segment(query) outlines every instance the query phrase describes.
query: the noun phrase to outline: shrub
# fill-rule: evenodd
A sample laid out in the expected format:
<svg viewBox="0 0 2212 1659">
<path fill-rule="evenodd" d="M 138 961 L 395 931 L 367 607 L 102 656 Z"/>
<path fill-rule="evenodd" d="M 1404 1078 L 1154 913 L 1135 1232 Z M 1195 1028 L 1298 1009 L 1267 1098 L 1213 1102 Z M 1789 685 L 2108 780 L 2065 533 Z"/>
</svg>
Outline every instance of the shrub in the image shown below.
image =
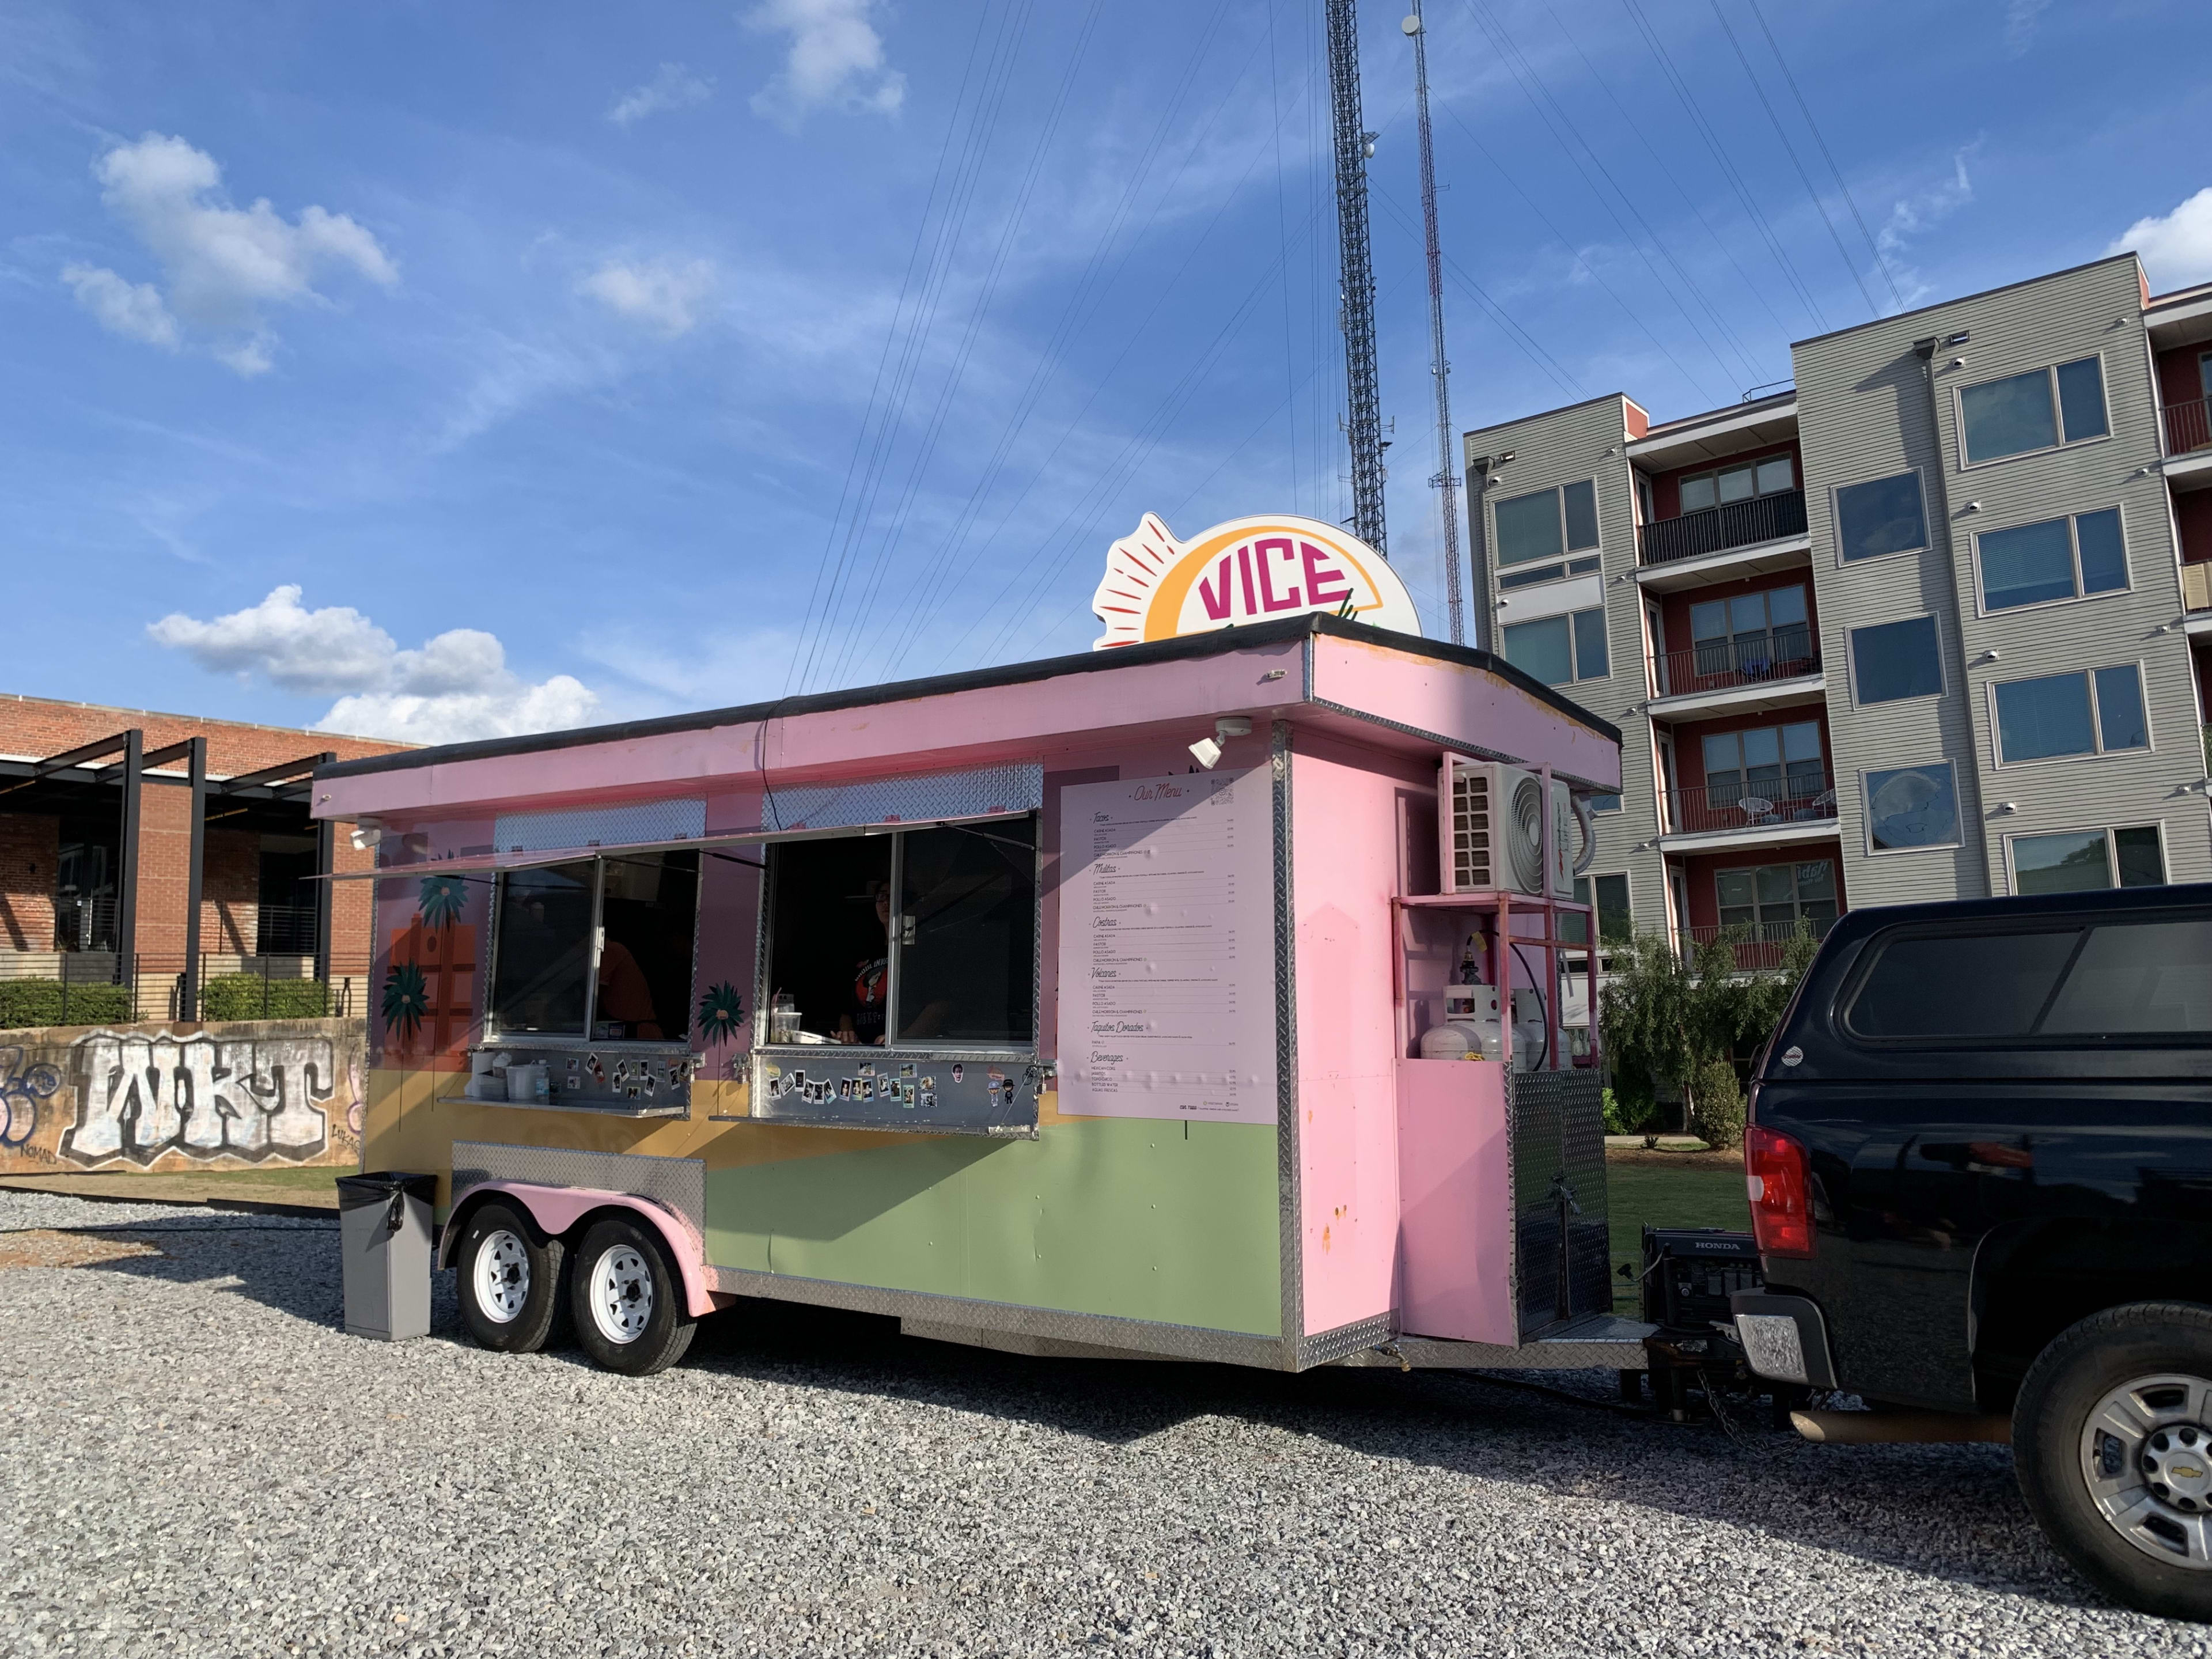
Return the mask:
<svg viewBox="0 0 2212 1659">
<path fill-rule="evenodd" d="M 56 979 L 24 978 L 0 980 L 0 1029 L 13 1030 L 64 1024 L 76 1025 L 124 1022 L 132 1018 L 131 995 L 128 987 L 102 983 L 64 983 Z"/>
<path fill-rule="evenodd" d="M 202 1018 L 209 1022 L 321 1018 L 327 1012 L 328 988 L 319 981 L 309 979 L 265 978 L 258 975 L 242 973 L 216 976 L 206 982 L 202 993 Z"/>
<path fill-rule="evenodd" d="M 1735 1150 L 1742 1144 L 1746 1117 L 1745 1099 L 1732 1062 L 1717 1058 L 1702 1062 L 1695 1076 L 1692 1123 L 1697 1133 L 1711 1146 L 1719 1150 Z"/>
<path fill-rule="evenodd" d="M 1602 1113 L 1605 1133 L 1609 1135 L 1628 1135 L 1650 1133 L 1659 1128 L 1659 1109 L 1650 1100 L 1638 1100 L 1626 1096 L 1609 1085 L 1602 1091 Z"/>
</svg>

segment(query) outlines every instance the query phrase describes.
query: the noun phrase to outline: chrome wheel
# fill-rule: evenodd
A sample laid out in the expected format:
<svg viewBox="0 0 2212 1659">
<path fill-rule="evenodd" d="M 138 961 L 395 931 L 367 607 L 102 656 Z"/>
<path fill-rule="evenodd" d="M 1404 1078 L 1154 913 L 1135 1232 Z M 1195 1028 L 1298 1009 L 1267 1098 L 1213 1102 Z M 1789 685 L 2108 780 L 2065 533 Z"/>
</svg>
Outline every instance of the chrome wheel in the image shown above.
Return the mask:
<svg viewBox="0 0 2212 1659">
<path fill-rule="evenodd" d="M 524 1240 L 512 1230 L 500 1229 L 486 1235 L 477 1250 L 472 1273 L 474 1292 L 479 1310 L 489 1319 L 501 1326 L 510 1323 L 522 1314 L 530 1293 L 529 1250 Z"/>
<path fill-rule="evenodd" d="M 653 1267 L 639 1249 L 625 1243 L 605 1249 L 590 1266 L 588 1279 L 588 1303 L 593 1322 L 599 1334 L 612 1344 L 629 1344 L 643 1334 L 653 1316 L 654 1299 Z"/>
<path fill-rule="evenodd" d="M 2090 1414 L 2081 1440 L 2081 1462 L 2089 1495 L 2108 1524 L 2137 1549 L 2171 1565 L 2197 1570 L 2212 1569 L 2212 1381 L 2175 1372 L 2136 1378 L 2109 1392 Z"/>
</svg>

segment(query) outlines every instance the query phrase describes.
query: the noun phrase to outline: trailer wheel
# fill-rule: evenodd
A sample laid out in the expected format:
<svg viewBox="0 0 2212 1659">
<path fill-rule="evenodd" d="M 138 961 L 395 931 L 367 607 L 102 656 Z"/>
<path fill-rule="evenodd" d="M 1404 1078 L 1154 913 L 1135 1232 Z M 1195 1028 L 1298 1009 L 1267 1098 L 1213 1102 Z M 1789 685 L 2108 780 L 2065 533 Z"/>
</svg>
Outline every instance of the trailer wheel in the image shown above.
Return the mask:
<svg viewBox="0 0 2212 1659">
<path fill-rule="evenodd" d="M 579 1340 L 592 1360 L 604 1369 L 630 1376 L 651 1376 L 675 1364 L 688 1348 L 697 1326 L 685 1310 L 681 1283 L 660 1240 L 650 1229 L 623 1218 L 609 1217 L 592 1224 L 583 1236 L 572 1278 L 573 1314 Z"/>
<path fill-rule="evenodd" d="M 465 1326 L 476 1345 L 497 1352 L 535 1352 L 547 1344 L 561 1308 L 561 1283 L 565 1252 L 560 1239 L 543 1237 L 527 1218 L 506 1204 L 490 1201 L 471 1213 L 457 1258 L 459 1298 Z"/>
<path fill-rule="evenodd" d="M 2034 1361 L 2021 1385 L 2013 1416 L 2016 1474 L 2031 1510 L 2054 1546 L 2079 1572 L 2114 1598 L 2144 1612 L 2212 1622 L 2212 1307 L 2168 1303 L 2126 1305 L 2093 1315 L 2062 1333 Z"/>
</svg>

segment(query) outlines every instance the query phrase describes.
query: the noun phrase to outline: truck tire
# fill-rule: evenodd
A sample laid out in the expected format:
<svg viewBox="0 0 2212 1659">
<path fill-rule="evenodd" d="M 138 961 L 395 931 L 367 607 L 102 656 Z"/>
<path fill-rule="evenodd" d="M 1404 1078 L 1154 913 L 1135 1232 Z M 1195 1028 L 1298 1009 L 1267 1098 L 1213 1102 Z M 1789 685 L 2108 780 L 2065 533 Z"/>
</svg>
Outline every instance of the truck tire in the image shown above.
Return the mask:
<svg viewBox="0 0 2212 1659">
<path fill-rule="evenodd" d="M 2098 1588 L 2133 1608 L 2165 1616 L 2212 1622 L 2212 1306 L 2152 1302 L 2106 1310 L 2071 1326 L 2037 1357 L 2022 1383 L 2014 1413 L 2014 1445 L 2017 1476 L 2031 1510 L 2059 1553 Z"/>
<path fill-rule="evenodd" d="M 590 1226 L 578 1248 L 572 1278 L 572 1313 L 579 1340 L 593 1362 L 604 1369 L 634 1376 L 651 1376 L 675 1364 L 689 1347 L 696 1327 L 686 1310 L 682 1283 L 655 1231 L 624 1218 L 607 1217 Z"/>
<path fill-rule="evenodd" d="M 565 1252 L 561 1240 L 542 1236 L 526 1213 L 495 1200 L 478 1206 L 471 1215 L 457 1256 L 457 1287 L 464 1325 L 476 1345 L 495 1352 L 527 1354 L 545 1346 L 562 1308 L 562 1278 Z"/>
</svg>

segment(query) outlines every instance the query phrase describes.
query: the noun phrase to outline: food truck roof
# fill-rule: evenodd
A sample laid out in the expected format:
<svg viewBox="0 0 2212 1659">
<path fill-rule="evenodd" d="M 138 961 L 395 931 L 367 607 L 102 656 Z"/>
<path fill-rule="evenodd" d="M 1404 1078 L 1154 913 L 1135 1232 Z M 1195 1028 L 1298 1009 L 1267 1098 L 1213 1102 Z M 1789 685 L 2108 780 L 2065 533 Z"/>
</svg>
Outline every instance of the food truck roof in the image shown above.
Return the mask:
<svg viewBox="0 0 2212 1659">
<path fill-rule="evenodd" d="M 633 789 L 669 781 L 799 769 L 833 773 L 897 759 L 902 768 L 1049 747 L 1056 734 L 1242 714 L 1329 726 L 1385 744 L 1443 748 L 1530 765 L 1547 764 L 1578 787 L 1607 793 L 1619 789 L 1619 729 L 1493 653 L 1311 612 L 1271 622 L 938 677 L 786 697 L 758 703 L 544 733 L 419 749 L 325 766 L 315 774 L 314 816 L 343 819 L 369 813 L 436 813 L 473 803 Z M 916 705 L 907 720 L 810 720 Z M 1079 678 L 1074 697 L 1054 700 L 1034 689 Z M 1271 658 L 1267 672 L 1247 679 L 1236 671 L 1244 659 Z"/>
</svg>

